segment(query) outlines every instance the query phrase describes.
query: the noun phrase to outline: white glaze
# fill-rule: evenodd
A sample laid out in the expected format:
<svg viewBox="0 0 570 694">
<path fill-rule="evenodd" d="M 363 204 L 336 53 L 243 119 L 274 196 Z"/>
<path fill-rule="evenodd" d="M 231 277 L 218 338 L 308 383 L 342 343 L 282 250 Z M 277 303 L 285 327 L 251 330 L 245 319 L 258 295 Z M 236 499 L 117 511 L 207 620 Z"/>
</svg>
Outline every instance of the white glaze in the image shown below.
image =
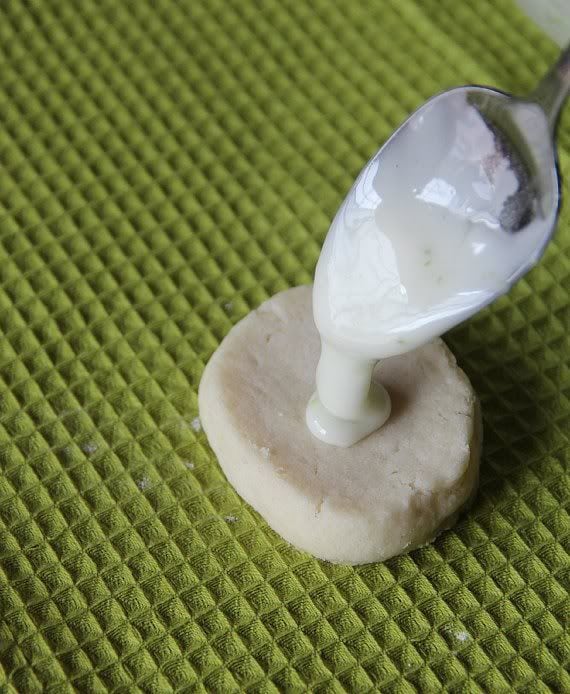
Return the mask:
<svg viewBox="0 0 570 694">
<path fill-rule="evenodd" d="M 502 231 L 498 218 L 504 203 L 518 188 L 518 177 L 502 154 L 490 129 L 474 107 L 468 103 L 463 92 L 451 92 L 424 105 L 365 166 L 333 220 L 317 265 L 313 294 L 314 319 L 324 345 L 317 373 L 317 395 L 307 407 L 307 422 L 313 434 L 325 441 L 348 447 L 383 423 L 389 412 L 389 401 L 371 397 L 370 378 L 375 361 L 415 349 L 447 331 L 507 290 L 529 265 L 541 255 L 545 240 L 536 221 L 513 235 Z M 522 105 L 516 115 L 522 129 L 531 120 L 536 142 L 550 142 L 546 121 L 538 105 Z M 537 149 L 535 158 L 551 156 Z M 324 427 L 324 410 L 329 413 Z"/>
<path fill-rule="evenodd" d="M 388 419 L 391 409 L 390 398 L 385 388 L 377 383 L 371 384 L 372 373 L 377 361 L 363 357 L 356 358 L 350 353 L 322 340 L 321 345 L 321 354 L 316 372 L 317 391 L 310 400 L 306 412 L 306 423 L 313 434 L 318 438 L 336 446 L 347 447 L 373 432 Z"/>
</svg>

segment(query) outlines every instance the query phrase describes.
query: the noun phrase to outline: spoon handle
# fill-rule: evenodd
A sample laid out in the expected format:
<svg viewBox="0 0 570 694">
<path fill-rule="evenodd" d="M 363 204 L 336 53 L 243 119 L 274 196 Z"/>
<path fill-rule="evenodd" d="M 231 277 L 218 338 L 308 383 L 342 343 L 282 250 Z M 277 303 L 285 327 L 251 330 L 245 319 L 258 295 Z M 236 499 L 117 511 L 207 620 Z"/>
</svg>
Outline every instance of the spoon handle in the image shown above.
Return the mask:
<svg viewBox="0 0 570 694">
<path fill-rule="evenodd" d="M 566 99 L 570 92 L 570 43 L 561 53 L 557 61 L 549 70 L 531 94 L 530 98 L 539 104 L 546 113 L 552 135 L 554 136 L 560 113 Z"/>
</svg>

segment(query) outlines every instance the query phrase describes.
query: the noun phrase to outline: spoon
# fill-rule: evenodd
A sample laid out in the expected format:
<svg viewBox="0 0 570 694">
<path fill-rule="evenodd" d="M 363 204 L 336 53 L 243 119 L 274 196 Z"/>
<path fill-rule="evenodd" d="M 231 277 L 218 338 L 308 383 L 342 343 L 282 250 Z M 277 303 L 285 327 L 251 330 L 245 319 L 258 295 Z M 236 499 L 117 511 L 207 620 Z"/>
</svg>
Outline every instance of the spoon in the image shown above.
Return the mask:
<svg viewBox="0 0 570 694">
<path fill-rule="evenodd" d="M 380 426 L 389 415 L 389 397 L 370 383 L 376 361 L 410 351 L 454 327 L 509 290 L 541 257 L 555 229 L 561 200 L 555 145 L 556 130 L 560 112 L 570 91 L 570 45 L 528 98 L 517 98 L 490 87 L 464 86 L 435 95 L 406 120 L 364 167 L 339 209 L 326 238 L 316 270 L 313 292 L 313 314 L 323 344 L 316 376 L 317 392 L 307 411 L 307 425 L 318 438 L 337 445 L 350 445 Z"/>
</svg>

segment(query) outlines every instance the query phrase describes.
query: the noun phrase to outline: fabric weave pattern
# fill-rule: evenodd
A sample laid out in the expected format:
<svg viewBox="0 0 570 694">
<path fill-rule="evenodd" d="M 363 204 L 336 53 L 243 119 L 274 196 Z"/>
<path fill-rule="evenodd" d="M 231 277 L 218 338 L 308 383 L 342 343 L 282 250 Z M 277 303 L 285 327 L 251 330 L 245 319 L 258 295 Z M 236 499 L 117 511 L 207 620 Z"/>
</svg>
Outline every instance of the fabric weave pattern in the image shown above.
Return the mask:
<svg viewBox="0 0 570 694">
<path fill-rule="evenodd" d="M 356 568 L 328 565 L 295 550 L 276 536 L 227 484 L 200 428 L 196 391 L 205 362 L 233 324 L 272 293 L 310 280 L 330 220 L 361 166 L 404 118 L 433 93 L 453 85 L 481 82 L 525 94 L 555 57 L 557 48 L 507 0 L 357 0 L 345 3 L 332 0 L 5 0 L 0 5 L 0 612 L 0 692 L 305 692 L 569 692 L 570 548 L 570 212 L 564 207 L 556 236 L 541 264 L 500 300 L 446 337 L 483 401 L 485 436 L 480 495 L 458 525 L 429 546 L 388 562 Z M 560 169 L 570 179 L 570 114 L 566 112 L 560 128 Z"/>
</svg>

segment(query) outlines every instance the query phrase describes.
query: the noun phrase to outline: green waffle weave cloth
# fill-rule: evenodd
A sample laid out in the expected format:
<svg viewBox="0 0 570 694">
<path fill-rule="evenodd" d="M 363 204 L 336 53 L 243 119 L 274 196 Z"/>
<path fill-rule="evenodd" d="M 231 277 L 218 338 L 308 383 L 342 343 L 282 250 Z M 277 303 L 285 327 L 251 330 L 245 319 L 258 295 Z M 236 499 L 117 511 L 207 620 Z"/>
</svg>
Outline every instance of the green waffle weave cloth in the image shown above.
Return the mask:
<svg viewBox="0 0 570 694">
<path fill-rule="evenodd" d="M 564 208 L 554 240 L 540 264 L 509 293 L 446 337 L 482 399 L 485 433 L 480 492 L 472 509 L 434 544 L 384 563 L 354 568 L 320 562 L 288 545 L 229 487 L 200 428 L 196 393 L 204 365 L 231 326 L 278 290 L 310 281 L 329 222 L 360 168 L 410 112 L 438 90 L 465 83 L 490 84 L 521 95 L 529 91 L 557 54 L 556 46 L 507 0 L 5 0 L 0 12 L 0 693 L 50 692 L 492 692 L 570 692 L 570 477 L 570 206 Z M 570 180 L 570 117 L 567 111 L 559 130 L 560 170 Z"/>
</svg>

